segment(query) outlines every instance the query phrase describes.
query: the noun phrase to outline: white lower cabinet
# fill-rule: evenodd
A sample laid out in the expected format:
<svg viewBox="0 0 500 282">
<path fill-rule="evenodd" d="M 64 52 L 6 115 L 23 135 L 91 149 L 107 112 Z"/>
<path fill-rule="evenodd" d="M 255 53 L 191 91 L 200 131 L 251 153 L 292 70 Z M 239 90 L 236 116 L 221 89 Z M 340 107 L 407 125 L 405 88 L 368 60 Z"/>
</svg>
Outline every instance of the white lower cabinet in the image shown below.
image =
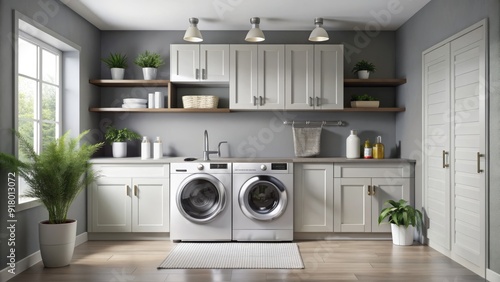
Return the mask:
<svg viewBox="0 0 500 282">
<path fill-rule="evenodd" d="M 334 232 L 390 232 L 390 224 L 385 223 L 378 225 L 378 215 L 385 202 L 390 199 L 395 200 L 404 199 L 411 203 L 412 198 L 414 178 L 412 165 L 409 163 L 396 163 L 392 164 L 335 164 L 334 169 Z"/>
<path fill-rule="evenodd" d="M 294 167 L 294 232 L 333 232 L 333 163 L 325 164 L 318 164 L 296 163 Z"/>
<path fill-rule="evenodd" d="M 88 204 L 89 212 L 89 232 L 169 232 L 169 190 L 168 165 L 144 165 L 94 165 L 94 170 L 99 172 L 100 176 L 90 187 Z"/>
</svg>

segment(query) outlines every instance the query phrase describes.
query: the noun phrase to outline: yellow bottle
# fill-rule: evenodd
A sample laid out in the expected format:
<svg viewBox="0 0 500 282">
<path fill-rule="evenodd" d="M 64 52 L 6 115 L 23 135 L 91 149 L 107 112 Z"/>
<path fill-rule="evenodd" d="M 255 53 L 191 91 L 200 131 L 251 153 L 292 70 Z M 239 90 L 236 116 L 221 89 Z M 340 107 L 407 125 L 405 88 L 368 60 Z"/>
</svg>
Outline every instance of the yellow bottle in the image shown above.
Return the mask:
<svg viewBox="0 0 500 282">
<path fill-rule="evenodd" d="M 373 158 L 372 152 L 373 150 L 371 144 L 369 140 L 366 140 L 364 144 L 364 151 L 363 156 L 365 159 L 369 159 Z"/>
<path fill-rule="evenodd" d="M 384 145 L 382 144 L 382 140 L 380 135 L 379 137 L 378 135 L 377 140 L 373 147 L 373 158 L 376 159 L 383 159 L 384 157 Z"/>
</svg>

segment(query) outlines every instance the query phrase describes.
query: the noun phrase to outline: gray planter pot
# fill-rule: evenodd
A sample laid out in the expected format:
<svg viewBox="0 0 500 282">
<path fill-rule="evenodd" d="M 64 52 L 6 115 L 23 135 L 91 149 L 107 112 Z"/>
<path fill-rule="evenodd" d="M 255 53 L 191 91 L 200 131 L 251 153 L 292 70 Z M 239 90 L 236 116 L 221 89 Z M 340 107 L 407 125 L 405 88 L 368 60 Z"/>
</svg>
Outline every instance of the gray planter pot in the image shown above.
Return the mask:
<svg viewBox="0 0 500 282">
<path fill-rule="evenodd" d="M 39 235 L 40 251 L 43 263 L 45 267 L 61 267 L 69 265 L 73 255 L 75 245 L 77 224 L 77 220 L 68 220 L 68 223 L 60 224 L 49 224 L 48 221 L 43 221 L 39 223 Z"/>
</svg>

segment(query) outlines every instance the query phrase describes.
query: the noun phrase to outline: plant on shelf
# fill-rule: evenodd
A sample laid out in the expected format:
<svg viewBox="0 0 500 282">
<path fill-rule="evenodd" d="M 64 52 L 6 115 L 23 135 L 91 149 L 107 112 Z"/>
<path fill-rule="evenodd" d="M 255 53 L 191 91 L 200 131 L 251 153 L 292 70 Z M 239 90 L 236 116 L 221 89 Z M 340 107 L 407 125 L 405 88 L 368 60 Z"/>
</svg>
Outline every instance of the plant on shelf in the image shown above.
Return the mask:
<svg viewBox="0 0 500 282">
<path fill-rule="evenodd" d="M 391 227 L 393 242 L 396 245 L 412 245 L 413 241 L 413 227 L 417 227 L 417 230 L 420 232 L 422 226 L 423 216 L 421 212 L 410 205 L 403 199 L 398 200 L 400 201 L 389 200 L 384 203 L 384 205 L 389 206 L 381 210 L 378 218 L 378 223 L 381 224 L 383 220 L 387 218 L 389 223 L 391 223 Z"/>
<path fill-rule="evenodd" d="M 123 79 L 125 69 L 128 67 L 127 62 L 127 57 L 125 54 L 117 53 L 110 53 L 110 55 L 106 58 L 102 58 L 101 60 L 109 67 L 111 71 L 111 75 L 112 79 Z"/>
<path fill-rule="evenodd" d="M 69 138 L 69 131 L 59 138 L 49 142 L 38 155 L 34 149 L 33 145 L 26 136 L 22 136 L 19 132 L 14 132 L 19 141 L 19 148 L 23 157 L 19 159 L 11 155 L 0 153 L 0 166 L 9 169 L 11 173 L 21 177 L 28 186 L 24 196 L 36 198 L 44 205 L 48 212 L 48 219 L 39 223 L 39 230 L 40 250 L 43 262 L 46 267 L 61 267 L 69 264 L 73 254 L 76 236 L 77 220 L 67 218 L 68 210 L 79 193 L 95 180 L 96 176 L 93 171 L 89 160 L 96 151 L 103 146 L 103 142 L 92 145 L 84 143 L 80 144 L 81 138 L 89 132 L 85 131 L 75 138 Z"/>
<path fill-rule="evenodd" d="M 374 64 L 365 60 L 361 60 L 356 63 L 352 70 L 353 73 L 357 73 L 358 74 L 358 78 L 363 79 L 368 79 L 370 73 L 374 73 L 376 69 L 376 68 Z"/>
<path fill-rule="evenodd" d="M 362 94 L 364 95 L 353 95 L 351 98 L 351 107 L 354 108 L 375 108 L 379 107 L 379 101 L 372 96 L 371 96 L 367 94 Z"/>
<path fill-rule="evenodd" d="M 139 140 L 141 139 L 141 136 L 137 133 L 129 129 L 125 128 L 121 129 L 117 129 L 112 126 L 108 126 L 105 134 L 105 138 L 106 142 L 112 144 L 112 152 L 114 157 L 118 158 L 127 156 L 127 145 L 126 141 Z"/>
<path fill-rule="evenodd" d="M 156 79 L 157 73 L 157 68 L 164 64 L 163 58 L 157 53 L 146 51 L 144 52 L 139 54 L 135 60 L 134 63 L 139 66 L 143 68 L 143 73 L 145 81 L 146 80 L 151 80 Z"/>
</svg>

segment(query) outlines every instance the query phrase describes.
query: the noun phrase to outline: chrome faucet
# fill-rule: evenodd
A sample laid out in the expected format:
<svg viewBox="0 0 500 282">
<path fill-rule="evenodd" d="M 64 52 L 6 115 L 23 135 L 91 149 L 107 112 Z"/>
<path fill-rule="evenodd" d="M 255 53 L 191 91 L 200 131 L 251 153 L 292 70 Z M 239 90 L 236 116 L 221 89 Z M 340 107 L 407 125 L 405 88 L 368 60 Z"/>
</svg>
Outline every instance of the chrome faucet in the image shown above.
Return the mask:
<svg viewBox="0 0 500 282">
<path fill-rule="evenodd" d="M 206 129 L 204 132 L 204 146 L 203 157 L 204 161 L 208 161 L 210 160 L 209 156 L 211 155 L 209 154 L 217 154 L 219 158 L 220 156 L 220 148 L 221 144 L 226 143 L 227 145 L 227 141 L 223 141 L 219 142 L 217 151 L 210 151 L 209 147 L 209 143 L 208 132 Z"/>
</svg>

